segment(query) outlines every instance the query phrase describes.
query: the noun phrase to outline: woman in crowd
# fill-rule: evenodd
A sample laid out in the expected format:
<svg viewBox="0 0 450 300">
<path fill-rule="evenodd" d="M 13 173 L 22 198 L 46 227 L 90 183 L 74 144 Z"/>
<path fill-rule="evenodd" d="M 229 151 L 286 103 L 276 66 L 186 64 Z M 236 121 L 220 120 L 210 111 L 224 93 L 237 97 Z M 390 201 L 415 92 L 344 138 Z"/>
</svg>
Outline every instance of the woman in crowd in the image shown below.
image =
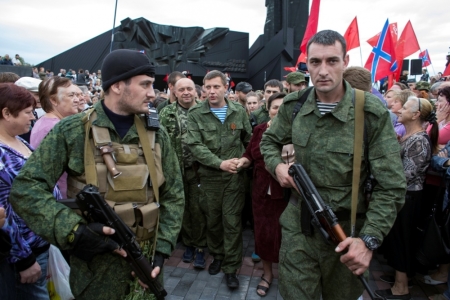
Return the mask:
<svg viewBox="0 0 450 300">
<path fill-rule="evenodd" d="M 41 83 L 39 89 L 39 98 L 43 109 L 46 113 L 35 124 L 31 132 L 30 143 L 33 148 L 37 148 L 41 142 L 51 129 L 62 119 L 68 116 L 78 113 L 79 98 L 80 92 L 79 88 L 67 77 L 63 77 L 55 76 Z M 67 175 L 65 172 L 58 181 L 58 186 L 61 191 L 63 199 L 67 198 Z"/>
<path fill-rule="evenodd" d="M 437 121 L 439 125 L 439 138 L 438 142 L 442 147 L 450 141 L 450 87 L 444 87 L 438 91 L 438 96 L 435 104 L 436 108 Z M 438 197 L 437 202 L 442 204 L 443 200 L 443 193 L 439 193 L 442 180 L 443 181 L 442 177 L 431 171 L 427 176 L 426 184 L 427 182 L 426 191 L 428 197 L 424 197 L 422 207 L 425 207 L 422 219 L 426 219 L 431 209 L 431 205 L 436 201 L 431 201 Z M 450 265 L 448 264 L 441 264 L 435 273 L 428 275 L 424 275 L 423 282 L 430 285 L 436 285 L 446 283 Z M 442 168 L 432 169 L 436 171 L 441 171 Z"/>
<path fill-rule="evenodd" d="M 277 93 L 268 98 L 267 105 L 269 111 L 270 121 L 259 125 L 254 128 L 252 137 L 244 155 L 239 160 L 238 168 L 248 168 L 253 162 L 253 182 L 252 203 L 254 219 L 255 251 L 261 258 L 263 263 L 264 273 L 258 286 L 256 291 L 258 295 L 262 297 L 266 296 L 273 278 L 272 264 L 278 262 L 279 258 L 279 252 L 281 241 L 281 228 L 278 221 L 281 214 L 287 206 L 287 201 L 283 201 L 283 189 L 280 185 L 265 168 L 265 164 L 259 146 L 263 134 L 270 125 L 278 110 L 286 94 L 282 93 Z M 289 150 L 283 150 L 283 153 L 289 152 L 289 155 L 293 157 L 293 147 Z"/>
<path fill-rule="evenodd" d="M 250 113 L 251 113 L 257 109 L 259 108 L 259 99 L 256 93 L 254 92 L 250 92 L 246 94 L 247 102 L 247 108 L 249 112 Z"/>
<path fill-rule="evenodd" d="M 46 276 L 49 244 L 29 229 L 24 221 L 15 213 L 8 200 L 13 180 L 32 153 L 33 148 L 17 135 L 29 132 L 31 121 L 35 119 L 32 112 L 35 105 L 35 98 L 25 89 L 12 84 L 1 83 L 0 88 L 0 206 L 6 210 L 6 220 L 2 230 L 8 234 L 12 245 L 8 258 L 0 263 L 0 299 L 4 300 L 13 299 L 49 299 Z M 61 198 L 59 190 L 55 188 L 54 195 L 57 199 Z"/>
<path fill-rule="evenodd" d="M 392 100 L 392 104 L 390 109 L 392 113 L 393 113 L 398 116 L 400 115 L 400 111 L 407 100 L 409 96 L 415 96 L 415 95 L 412 91 L 408 90 L 404 90 L 400 91 L 394 91 Z M 405 129 L 404 124 L 400 123 L 398 119 L 397 120 L 395 126 L 394 124 L 394 129 L 396 133 L 399 138 L 403 137 L 405 134 Z"/>
<path fill-rule="evenodd" d="M 395 271 L 395 279 L 391 276 L 381 276 L 380 279 L 386 282 L 395 283 L 391 289 L 383 290 L 376 290 L 377 295 L 389 299 L 398 299 L 391 295 L 400 295 L 399 299 L 411 299 L 408 286 L 408 276 L 414 276 L 415 271 L 414 267 L 416 247 L 415 233 L 413 229 L 417 227 L 420 209 L 420 203 L 426 172 L 431 160 L 432 153 L 438 153 L 438 127 L 431 103 L 426 99 L 410 96 L 399 112 L 398 122 L 402 123 L 405 127 L 406 131 L 405 135 L 400 139 L 402 161 L 407 182 L 407 189 L 404 206 L 398 214 L 395 222 L 391 230 L 383 242 L 383 252 L 387 260 L 388 265 L 392 267 Z M 433 125 L 429 137 L 424 129 L 424 126 L 427 122 Z"/>
</svg>

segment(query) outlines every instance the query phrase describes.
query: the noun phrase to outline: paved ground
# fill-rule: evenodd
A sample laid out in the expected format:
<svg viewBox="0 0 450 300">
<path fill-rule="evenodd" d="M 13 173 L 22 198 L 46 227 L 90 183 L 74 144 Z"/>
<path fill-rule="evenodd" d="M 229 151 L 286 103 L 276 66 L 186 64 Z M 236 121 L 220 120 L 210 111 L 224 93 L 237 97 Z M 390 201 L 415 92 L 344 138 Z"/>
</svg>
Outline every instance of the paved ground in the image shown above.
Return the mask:
<svg viewBox="0 0 450 300">
<path fill-rule="evenodd" d="M 238 273 L 239 275 L 240 287 L 232 292 L 226 285 L 226 281 L 222 272 L 213 276 L 209 275 L 207 269 L 213 258 L 206 253 L 207 267 L 205 270 L 199 271 L 193 268 L 192 264 L 185 263 L 181 261 L 184 250 L 183 246 L 179 244 L 169 260 L 165 263 L 164 272 L 165 288 L 168 293 L 167 300 L 196 299 L 215 299 L 219 300 L 226 299 L 261 299 L 256 293 L 256 287 L 263 272 L 261 262 L 255 264 L 251 259 L 251 255 L 254 249 L 254 242 L 252 230 L 246 229 L 243 234 L 244 257 L 243 264 Z M 386 289 L 390 287 L 389 284 L 379 281 L 379 276 L 385 274 L 393 274 L 393 270 L 388 266 L 379 254 L 372 261 L 370 269 L 370 277 L 369 284 L 373 290 L 378 289 Z M 446 285 L 430 286 L 425 284 L 420 281 L 420 274 L 413 280 L 414 286 L 409 290 L 414 300 L 426 300 L 430 295 L 441 293 L 445 290 Z M 274 270 L 274 279 L 268 294 L 264 299 L 270 300 L 283 299 L 278 291 L 278 273 L 277 266 L 275 263 Z M 368 300 L 371 298 L 364 292 L 364 300 Z"/>
</svg>

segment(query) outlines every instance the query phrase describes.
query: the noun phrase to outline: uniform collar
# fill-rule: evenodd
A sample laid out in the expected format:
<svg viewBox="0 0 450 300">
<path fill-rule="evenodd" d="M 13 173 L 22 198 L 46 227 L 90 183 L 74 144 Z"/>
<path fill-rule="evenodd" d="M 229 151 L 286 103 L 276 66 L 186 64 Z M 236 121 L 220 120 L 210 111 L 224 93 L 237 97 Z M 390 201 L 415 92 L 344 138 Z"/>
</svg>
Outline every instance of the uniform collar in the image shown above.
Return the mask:
<svg viewBox="0 0 450 300">
<path fill-rule="evenodd" d="M 335 118 L 343 122 L 347 122 L 349 118 L 349 112 L 350 108 L 353 108 L 352 97 L 353 99 L 353 89 L 347 81 L 343 80 L 344 87 L 345 89 L 345 93 L 343 97 L 339 102 L 335 108 L 331 113 Z M 317 114 L 320 115 L 316 102 L 315 88 L 309 95 L 307 100 L 304 105 L 300 114 L 305 115 L 309 114 L 317 110 Z"/>
<path fill-rule="evenodd" d="M 202 108 L 201 113 L 205 114 L 207 113 L 211 113 L 209 102 L 208 100 L 205 100 L 204 104 Z M 228 110 L 231 111 L 237 111 L 237 107 L 236 109 L 235 104 L 230 101 L 226 98 L 225 99 L 227 107 L 228 105 Z M 230 112 L 226 114 L 228 115 Z"/>
</svg>

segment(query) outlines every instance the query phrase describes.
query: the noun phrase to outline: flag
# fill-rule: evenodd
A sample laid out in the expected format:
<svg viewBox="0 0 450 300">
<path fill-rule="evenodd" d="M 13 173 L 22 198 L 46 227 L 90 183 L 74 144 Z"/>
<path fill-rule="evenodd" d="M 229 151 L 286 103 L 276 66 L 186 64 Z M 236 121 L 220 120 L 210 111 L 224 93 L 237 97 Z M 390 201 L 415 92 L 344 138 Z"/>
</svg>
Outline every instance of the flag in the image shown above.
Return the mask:
<svg viewBox="0 0 450 300">
<path fill-rule="evenodd" d="M 423 51 L 424 52 L 419 53 L 419 57 L 422 61 L 422 67 L 426 67 L 430 65 L 431 65 L 431 60 L 427 49 Z"/>
<path fill-rule="evenodd" d="M 306 55 L 306 47 L 308 42 L 311 38 L 313 36 L 317 33 L 319 15 L 320 1 L 321 0 L 313 0 L 312 2 L 310 14 L 309 15 L 307 24 L 303 38 L 303 39 L 300 46 L 300 50 L 302 54 Z M 301 61 L 301 54 L 299 57 L 296 65 L 298 65 Z"/>
<path fill-rule="evenodd" d="M 442 76 L 450 76 L 450 65 L 449 63 L 446 67 L 446 68 L 443 73 Z"/>
<path fill-rule="evenodd" d="M 360 46 L 359 33 L 357 19 L 357 17 L 355 17 L 346 31 L 344 35 L 347 45 L 347 51 L 352 50 L 350 49 L 356 48 Z"/>
<path fill-rule="evenodd" d="M 284 67 L 284 70 L 291 72 L 296 72 L 297 71 L 296 67 Z"/>
<path fill-rule="evenodd" d="M 391 33 L 392 38 L 395 46 L 397 42 L 398 33 L 398 29 L 396 21 L 395 23 L 393 23 L 389 24 L 389 29 Z M 366 41 L 373 47 L 375 47 L 378 41 L 381 32 Z"/>
<path fill-rule="evenodd" d="M 420 47 L 417 38 L 413 29 L 410 21 L 408 21 L 404 28 L 396 46 L 396 51 L 398 67 L 398 71 L 396 74 L 396 80 L 399 81 L 400 79 L 403 61 L 407 57 L 411 55 L 420 50 Z"/>
<path fill-rule="evenodd" d="M 397 43 L 396 50 L 396 52 L 398 60 L 402 60 L 420 50 L 420 47 L 416 36 L 410 21 L 408 21 Z"/>
<path fill-rule="evenodd" d="M 373 49 L 364 67 L 370 71 L 371 71 L 372 77 L 372 83 L 396 71 L 397 69 L 397 63 L 395 53 L 395 49 L 389 28 L 389 21 L 387 20 L 381 32 L 380 36 L 376 45 Z"/>
</svg>

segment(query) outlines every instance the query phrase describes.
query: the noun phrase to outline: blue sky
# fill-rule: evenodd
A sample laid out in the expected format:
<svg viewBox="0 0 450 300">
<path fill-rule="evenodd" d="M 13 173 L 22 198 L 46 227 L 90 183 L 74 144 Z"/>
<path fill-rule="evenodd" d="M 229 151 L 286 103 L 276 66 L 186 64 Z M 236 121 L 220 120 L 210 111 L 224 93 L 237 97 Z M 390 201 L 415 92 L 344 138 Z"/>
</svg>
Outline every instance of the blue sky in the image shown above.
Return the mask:
<svg viewBox="0 0 450 300">
<path fill-rule="evenodd" d="M 28 63 L 37 64 L 96 36 L 112 28 L 115 0 L 84 0 L 68 1 L 44 0 L 37 1 L 25 0 L 0 0 L 1 13 L 0 24 L 0 55 L 19 53 Z M 445 66 L 445 57 L 448 53 L 450 44 L 449 33 L 448 0 L 435 0 L 429 6 L 417 1 L 393 0 L 339 0 L 321 0 L 321 9 L 319 19 L 319 29 L 333 29 L 343 34 L 355 16 L 358 17 L 360 36 L 362 47 L 350 51 L 350 65 L 364 65 L 372 49 L 365 41 L 379 32 L 387 18 L 392 22 L 397 22 L 400 34 L 407 21 L 411 21 L 422 50 L 428 49 L 433 63 L 429 70 L 432 74 L 443 70 Z M 172 0 L 161 1 L 141 0 L 119 0 L 116 21 L 116 26 L 126 17 L 134 18 L 143 17 L 155 23 L 180 26 L 200 26 L 205 28 L 220 27 L 227 27 L 235 31 L 250 32 L 250 46 L 263 31 L 266 13 L 265 0 L 192 0 L 188 1 Z M 418 58 L 417 52 L 409 58 Z"/>
</svg>

